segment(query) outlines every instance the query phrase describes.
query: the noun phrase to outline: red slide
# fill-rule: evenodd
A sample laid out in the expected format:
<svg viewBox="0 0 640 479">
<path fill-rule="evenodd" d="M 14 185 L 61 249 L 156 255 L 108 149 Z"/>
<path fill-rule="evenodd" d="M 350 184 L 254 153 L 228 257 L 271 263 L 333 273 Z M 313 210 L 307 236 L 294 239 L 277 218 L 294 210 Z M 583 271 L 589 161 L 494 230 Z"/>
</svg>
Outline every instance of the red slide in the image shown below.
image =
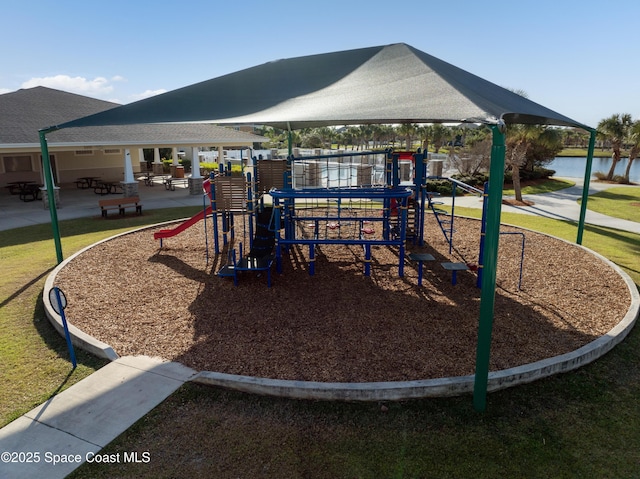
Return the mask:
<svg viewBox="0 0 640 479">
<path fill-rule="evenodd" d="M 208 206 L 206 209 L 200 212 L 181 224 L 175 228 L 171 229 L 166 229 L 160 230 L 154 233 L 154 239 L 160 239 L 175 236 L 202 220 L 208 215 L 212 213 L 212 207 Z"/>
</svg>

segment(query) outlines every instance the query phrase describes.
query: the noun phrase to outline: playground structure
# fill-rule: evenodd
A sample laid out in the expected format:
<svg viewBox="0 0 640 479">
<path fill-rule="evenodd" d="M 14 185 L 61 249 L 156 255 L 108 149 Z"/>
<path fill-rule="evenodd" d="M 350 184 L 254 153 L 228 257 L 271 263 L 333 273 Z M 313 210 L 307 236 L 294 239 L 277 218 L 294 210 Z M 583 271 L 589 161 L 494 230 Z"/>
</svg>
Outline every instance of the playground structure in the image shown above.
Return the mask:
<svg viewBox="0 0 640 479">
<path fill-rule="evenodd" d="M 205 220 L 205 238 L 208 262 L 209 241 L 206 220 L 211 218 L 215 255 L 221 254 L 220 239 L 227 250 L 227 263 L 218 271 L 218 275 L 233 278 L 236 285 L 240 271 L 267 272 L 267 285 L 271 286 L 271 268 L 275 261 L 277 272 L 282 272 L 282 254 L 295 245 L 309 246 L 309 275 L 315 274 L 315 252 L 318 245 L 357 245 L 362 247 L 364 256 L 364 276 L 370 276 L 372 246 L 396 247 L 398 255 L 398 275 L 403 277 L 406 241 L 419 246 L 425 245 L 424 224 L 426 210 L 432 212 L 449 246 L 449 254 L 453 253 L 455 198 L 458 190 L 484 197 L 483 212 L 486 208 L 487 184 L 483 191 L 452 178 L 427 176 L 428 155 L 421 152 L 396 152 L 386 151 L 364 152 L 294 157 L 272 160 L 255 160 L 243 168 L 242 176 L 231 175 L 231 165 L 220 165 L 220 171 L 203 182 L 203 210 L 175 228 L 156 231 L 153 238 L 161 240 L 174 236 L 200 221 Z M 486 217 L 483 213 L 481 224 L 478 265 L 466 261 L 441 263 L 443 267 L 452 272 L 452 283 L 456 283 L 456 271 L 471 269 L 478 272 L 477 286 L 482 287 L 482 260 Z M 451 212 L 440 208 L 441 202 L 433 199 L 437 194 L 428 191 L 427 179 L 448 179 L 452 184 Z M 235 227 L 237 221 L 242 221 L 243 240 L 235 241 Z M 522 237 L 519 289 L 521 285 L 525 242 L 524 233 Z M 413 254 L 408 257 L 414 261 L 421 256 Z M 417 263 L 421 272 L 423 258 Z"/>
</svg>

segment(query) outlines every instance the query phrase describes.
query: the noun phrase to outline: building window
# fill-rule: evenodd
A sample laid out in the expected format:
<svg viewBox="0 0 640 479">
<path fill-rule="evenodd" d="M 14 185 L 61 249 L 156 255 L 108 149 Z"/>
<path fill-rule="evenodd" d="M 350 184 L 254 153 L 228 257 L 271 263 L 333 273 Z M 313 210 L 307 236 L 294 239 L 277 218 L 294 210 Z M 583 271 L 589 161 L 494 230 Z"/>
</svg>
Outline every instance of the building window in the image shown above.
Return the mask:
<svg viewBox="0 0 640 479">
<path fill-rule="evenodd" d="M 91 149 L 87 150 L 75 150 L 75 156 L 91 156 L 94 154 L 93 150 L 89 150 Z"/>
<path fill-rule="evenodd" d="M 29 172 L 33 171 L 32 167 L 31 156 L 29 155 L 22 155 L 18 156 L 4 156 L 3 160 L 4 172 Z"/>
<path fill-rule="evenodd" d="M 121 149 L 116 148 L 113 148 L 109 149 L 104 149 L 104 154 L 107 155 L 120 155 L 121 153 Z"/>
</svg>

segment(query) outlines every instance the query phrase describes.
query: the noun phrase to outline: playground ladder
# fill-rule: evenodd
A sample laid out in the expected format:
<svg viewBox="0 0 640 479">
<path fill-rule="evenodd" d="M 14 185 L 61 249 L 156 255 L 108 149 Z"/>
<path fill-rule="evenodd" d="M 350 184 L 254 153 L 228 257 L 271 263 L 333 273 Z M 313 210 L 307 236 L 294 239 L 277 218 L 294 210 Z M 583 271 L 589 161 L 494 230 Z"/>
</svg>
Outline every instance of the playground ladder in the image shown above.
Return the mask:
<svg viewBox="0 0 640 479">
<path fill-rule="evenodd" d="M 465 192 L 476 195 L 483 196 L 483 191 L 458 180 L 451 178 L 445 178 L 451 182 L 453 186 L 452 191 L 452 200 L 451 211 L 450 213 L 436 206 L 444 204 L 443 202 L 433 201 L 431 196 L 437 196 L 437 193 L 427 192 L 428 204 L 429 207 L 432 211 L 445 238 L 449 245 L 449 254 L 452 250 L 453 235 L 455 232 L 454 223 L 455 200 L 457 187 L 461 189 Z"/>
<path fill-rule="evenodd" d="M 430 192 L 427 195 L 429 208 L 433 213 L 444 236 L 450 248 L 450 254 L 452 247 L 452 238 L 455 231 L 453 228 L 453 209 L 451 214 L 443 209 L 439 208 L 439 205 L 445 204 L 440 201 L 433 201 L 434 193 Z"/>
</svg>

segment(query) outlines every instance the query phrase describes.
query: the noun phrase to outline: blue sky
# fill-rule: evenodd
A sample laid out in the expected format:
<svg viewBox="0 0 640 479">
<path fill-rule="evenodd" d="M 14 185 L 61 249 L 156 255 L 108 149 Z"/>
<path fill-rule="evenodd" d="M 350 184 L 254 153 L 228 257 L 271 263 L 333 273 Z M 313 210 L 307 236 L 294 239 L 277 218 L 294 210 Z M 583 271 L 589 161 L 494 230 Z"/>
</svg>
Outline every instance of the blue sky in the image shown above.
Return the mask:
<svg viewBox="0 0 640 479">
<path fill-rule="evenodd" d="M 311 2 L 278 0 L 266 1 L 185 0 L 148 2 L 113 0 L 108 2 L 31 0 L 6 2 L 0 9 L 4 24 L 0 53 L 0 94 L 39 84 L 123 104 L 276 59 L 403 42 L 504 87 L 525 91 L 530 99 L 590 126 L 613 113 L 629 113 L 640 120 L 640 49 L 636 27 L 640 12 L 640 2 L 629 0 L 590 1 L 548 0 L 504 2 L 401 0 L 390 2 L 352 0 Z"/>
</svg>

